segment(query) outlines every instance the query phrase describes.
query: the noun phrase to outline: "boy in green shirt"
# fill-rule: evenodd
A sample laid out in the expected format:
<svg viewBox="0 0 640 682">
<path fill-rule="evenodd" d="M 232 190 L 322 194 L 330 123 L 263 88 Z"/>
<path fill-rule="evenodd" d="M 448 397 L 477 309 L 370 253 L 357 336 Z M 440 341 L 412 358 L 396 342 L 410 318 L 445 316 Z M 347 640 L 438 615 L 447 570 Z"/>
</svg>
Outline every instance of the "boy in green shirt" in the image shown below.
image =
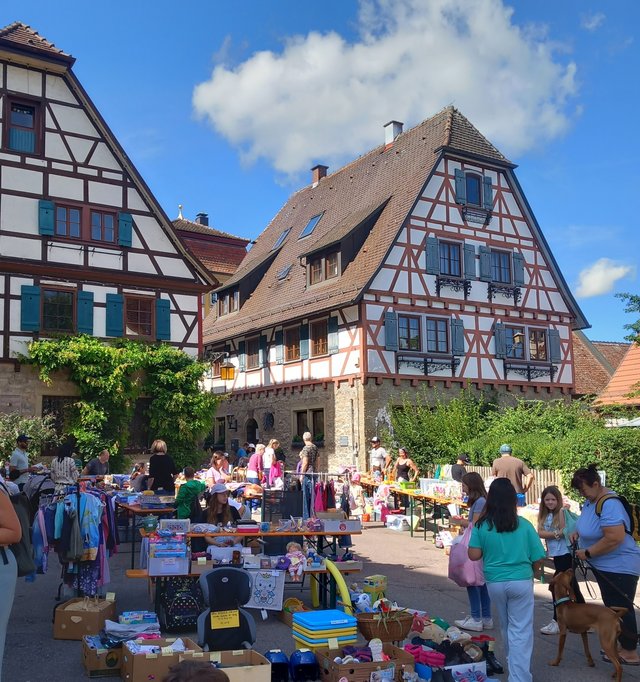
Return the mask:
<svg viewBox="0 0 640 682">
<path fill-rule="evenodd" d="M 186 467 L 183 472 L 186 481 L 180 487 L 176 496 L 177 518 L 182 519 L 190 518 L 191 511 L 194 499 L 204 492 L 206 488 L 205 483 L 194 479 L 195 471 L 193 467 Z M 200 518 L 192 518 L 191 522 L 198 522 Z"/>
</svg>

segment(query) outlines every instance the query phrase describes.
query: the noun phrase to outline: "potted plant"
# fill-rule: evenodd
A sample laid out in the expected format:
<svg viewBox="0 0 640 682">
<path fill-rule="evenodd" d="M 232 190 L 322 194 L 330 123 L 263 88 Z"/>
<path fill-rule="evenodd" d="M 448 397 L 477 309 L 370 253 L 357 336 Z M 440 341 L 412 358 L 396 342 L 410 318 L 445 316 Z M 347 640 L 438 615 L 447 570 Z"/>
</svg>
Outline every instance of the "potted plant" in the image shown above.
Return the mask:
<svg viewBox="0 0 640 682">
<path fill-rule="evenodd" d="M 295 434 L 292 439 L 292 446 L 291 444 L 292 449 L 295 449 L 300 450 L 305 445 L 301 436 L 297 434 Z"/>
<path fill-rule="evenodd" d="M 318 433 L 320 434 L 315 435 L 313 440 L 314 444 L 318 447 L 324 447 L 324 434 L 322 433 Z"/>
</svg>

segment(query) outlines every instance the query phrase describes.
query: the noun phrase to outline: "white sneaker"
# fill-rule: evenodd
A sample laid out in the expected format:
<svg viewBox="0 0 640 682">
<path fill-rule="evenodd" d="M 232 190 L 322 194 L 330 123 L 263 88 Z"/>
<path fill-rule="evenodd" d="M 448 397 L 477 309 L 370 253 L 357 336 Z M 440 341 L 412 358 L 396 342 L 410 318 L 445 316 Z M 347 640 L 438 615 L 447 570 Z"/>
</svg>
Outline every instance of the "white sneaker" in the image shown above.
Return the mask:
<svg viewBox="0 0 640 682">
<path fill-rule="evenodd" d="M 479 632 L 483 631 L 483 621 L 480 619 L 475 619 L 469 615 L 465 619 L 459 620 L 454 621 L 455 625 L 463 629 Z"/>
<path fill-rule="evenodd" d="M 559 634 L 559 627 L 556 621 L 552 619 L 549 624 L 540 628 L 540 633 L 547 635 L 554 635 Z"/>
<path fill-rule="evenodd" d="M 489 618 L 484 618 L 482 619 L 483 625 L 484 630 L 493 629 L 494 625 L 493 620 L 490 616 Z"/>
</svg>

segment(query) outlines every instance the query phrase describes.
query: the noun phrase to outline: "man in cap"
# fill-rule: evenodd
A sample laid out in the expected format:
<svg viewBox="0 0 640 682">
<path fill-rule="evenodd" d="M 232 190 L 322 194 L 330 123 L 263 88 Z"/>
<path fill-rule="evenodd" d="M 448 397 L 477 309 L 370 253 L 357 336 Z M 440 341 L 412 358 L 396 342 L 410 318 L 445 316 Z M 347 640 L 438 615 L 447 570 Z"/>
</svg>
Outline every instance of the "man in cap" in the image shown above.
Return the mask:
<svg viewBox="0 0 640 682">
<path fill-rule="evenodd" d="M 391 458 L 387 453 L 384 447 L 382 447 L 380 440 L 378 436 L 374 436 L 371 440 L 371 444 L 372 448 L 370 452 L 370 466 L 372 472 L 379 471 L 384 473 L 390 464 L 391 462 Z"/>
<path fill-rule="evenodd" d="M 492 468 L 492 475 L 499 478 L 508 478 L 513 485 L 517 493 L 524 493 L 530 488 L 534 480 L 534 474 L 522 460 L 512 455 L 512 450 L 511 446 L 507 444 L 503 444 L 500 448 L 500 456 L 493 461 Z"/>
<path fill-rule="evenodd" d="M 452 465 L 451 470 L 451 475 L 452 479 L 458 482 L 462 482 L 462 478 L 466 473 L 466 469 L 465 464 L 470 463 L 471 459 L 467 453 L 462 453 L 458 455 L 456 463 Z"/>
<path fill-rule="evenodd" d="M 29 478 L 29 474 L 37 469 L 29 465 L 28 453 L 27 453 L 30 437 L 25 434 L 20 434 L 16 440 L 16 447 L 12 453 L 9 464 L 10 477 L 21 491 Z"/>
</svg>

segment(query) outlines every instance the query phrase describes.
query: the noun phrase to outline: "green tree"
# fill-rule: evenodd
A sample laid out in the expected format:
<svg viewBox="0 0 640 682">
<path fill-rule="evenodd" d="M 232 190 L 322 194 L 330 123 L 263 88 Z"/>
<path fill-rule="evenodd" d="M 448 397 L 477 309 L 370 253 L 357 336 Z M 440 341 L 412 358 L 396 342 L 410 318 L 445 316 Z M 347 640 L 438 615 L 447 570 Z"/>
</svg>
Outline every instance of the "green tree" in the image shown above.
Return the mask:
<svg viewBox="0 0 640 682">
<path fill-rule="evenodd" d="M 7 459 L 16 446 L 16 439 L 18 435 L 25 434 L 30 437 L 29 450 L 29 455 L 32 462 L 38 458 L 42 449 L 46 445 L 56 445 L 60 441 L 55 429 L 54 418 L 48 414 L 42 417 L 30 416 L 24 416 L 17 413 L 0 413 L 0 455 Z"/>
<path fill-rule="evenodd" d="M 624 312 L 629 313 L 640 313 L 640 295 L 636 295 L 628 293 L 620 293 L 615 296 L 626 302 Z M 624 325 L 624 328 L 628 330 L 631 333 L 624 338 L 629 341 L 640 345 L 640 318 L 634 322 Z"/>
</svg>

